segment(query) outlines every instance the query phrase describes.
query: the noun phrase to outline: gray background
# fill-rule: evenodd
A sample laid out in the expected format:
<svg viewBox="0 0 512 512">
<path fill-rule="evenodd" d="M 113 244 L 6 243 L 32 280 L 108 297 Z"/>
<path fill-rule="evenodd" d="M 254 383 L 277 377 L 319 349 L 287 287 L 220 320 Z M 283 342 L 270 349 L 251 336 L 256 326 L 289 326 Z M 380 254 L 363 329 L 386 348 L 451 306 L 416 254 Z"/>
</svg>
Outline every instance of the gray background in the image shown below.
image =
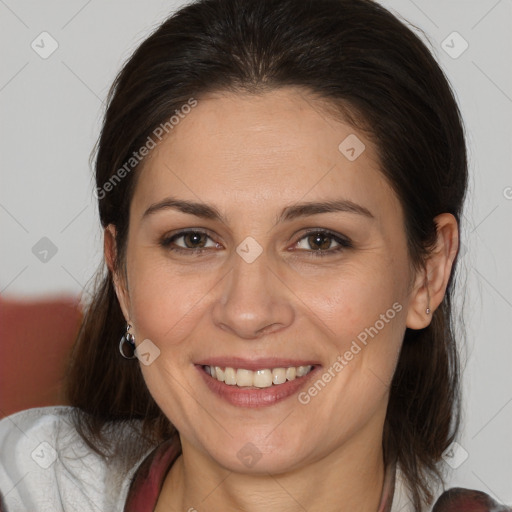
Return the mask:
<svg viewBox="0 0 512 512">
<path fill-rule="evenodd" d="M 0 36 L 3 62 L 0 68 L 1 156 L 0 214 L 1 230 L 0 293 L 13 298 L 82 293 L 101 259 L 101 236 L 94 200 L 89 156 L 98 135 L 107 89 L 124 61 L 149 32 L 182 2 L 157 0 L 133 2 L 88 0 L 54 1 L 0 0 Z M 381 3 L 427 33 L 428 43 L 454 86 L 467 127 L 471 177 L 470 198 L 466 207 L 463 229 L 463 256 L 459 272 L 460 289 L 459 302 L 464 302 L 464 318 L 467 330 L 465 354 L 465 426 L 447 465 L 452 466 L 449 483 L 483 490 L 505 503 L 512 504 L 512 346 L 510 331 L 512 312 L 512 174 L 511 170 L 512 80 L 512 0 L 434 1 L 388 0 Z M 51 49 L 52 40 L 40 34 L 46 30 L 59 46 L 46 60 L 31 48 L 32 41 L 41 53 Z M 466 44 L 470 46 L 457 57 Z"/>
</svg>

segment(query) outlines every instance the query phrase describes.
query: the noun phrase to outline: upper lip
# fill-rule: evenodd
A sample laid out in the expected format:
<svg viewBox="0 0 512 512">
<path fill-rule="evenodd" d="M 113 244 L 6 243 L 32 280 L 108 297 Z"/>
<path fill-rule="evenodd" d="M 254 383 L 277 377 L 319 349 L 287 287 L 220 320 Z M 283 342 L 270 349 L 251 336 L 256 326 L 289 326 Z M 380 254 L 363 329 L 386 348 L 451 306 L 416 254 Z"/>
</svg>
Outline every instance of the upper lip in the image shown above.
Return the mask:
<svg viewBox="0 0 512 512">
<path fill-rule="evenodd" d="M 197 365 L 206 366 L 216 366 L 222 368 L 228 367 L 240 369 L 245 369 L 254 371 L 261 369 L 270 369 L 274 368 L 306 366 L 310 365 L 314 366 L 319 364 L 318 362 L 308 359 L 301 360 L 290 358 L 278 358 L 274 357 L 260 358 L 254 358 L 248 359 L 240 357 L 213 357 L 196 362 Z"/>
</svg>

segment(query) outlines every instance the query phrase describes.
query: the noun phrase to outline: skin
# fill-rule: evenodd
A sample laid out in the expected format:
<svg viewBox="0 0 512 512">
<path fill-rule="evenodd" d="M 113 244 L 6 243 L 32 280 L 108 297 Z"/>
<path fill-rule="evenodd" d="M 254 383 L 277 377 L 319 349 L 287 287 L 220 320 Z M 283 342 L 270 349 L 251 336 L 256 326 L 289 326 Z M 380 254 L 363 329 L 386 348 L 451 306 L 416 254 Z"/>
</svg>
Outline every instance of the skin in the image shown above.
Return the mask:
<svg viewBox="0 0 512 512">
<path fill-rule="evenodd" d="M 285 88 L 258 95 L 228 93 L 206 96 L 150 154 L 141 172 L 132 201 L 124 271 L 115 276 L 116 289 L 126 320 L 131 323 L 138 344 L 147 338 L 159 348 L 161 355 L 148 366 L 140 365 L 150 393 L 179 432 L 184 452 L 167 475 L 156 510 L 261 511 L 377 511 L 384 478 L 382 435 L 391 381 L 406 327 L 419 329 L 429 325 L 428 305 L 433 312 L 442 301 L 458 246 L 457 222 L 450 213 L 437 216 L 438 242 L 423 269 L 415 270 L 408 256 L 401 203 L 380 172 L 376 150 L 369 139 L 348 124 L 328 116 L 320 101 L 300 89 Z M 363 330 L 373 324 L 397 302 L 403 309 L 305 406 L 293 396 L 272 406 L 250 409 L 233 406 L 212 393 L 206 386 L 193 363 L 211 356 L 290 357 L 316 360 L 327 370 Z M 350 212 L 322 213 L 275 223 L 283 208 L 297 203 L 347 199 L 371 211 L 372 217 Z M 175 198 L 214 205 L 223 216 L 223 221 L 209 220 L 168 208 L 143 216 L 146 209 L 171 195 Z M 203 254 L 177 253 L 159 243 L 181 229 L 208 229 L 207 250 Z M 308 243 L 308 228 L 326 229 L 351 239 L 353 247 L 319 257 L 313 254 L 319 247 Z M 356 134 L 367 149 L 351 163 L 337 148 L 349 134 Z M 250 235 L 264 251 L 250 264 L 238 255 L 236 247 Z M 251 469 L 241 463 L 236 453 L 250 441 L 262 455 Z M 114 225 L 105 230 L 105 257 L 111 270 L 116 254 Z M 324 253 L 340 246 L 334 239 L 327 237 Z M 187 251 L 183 237 L 173 242 Z"/>
</svg>

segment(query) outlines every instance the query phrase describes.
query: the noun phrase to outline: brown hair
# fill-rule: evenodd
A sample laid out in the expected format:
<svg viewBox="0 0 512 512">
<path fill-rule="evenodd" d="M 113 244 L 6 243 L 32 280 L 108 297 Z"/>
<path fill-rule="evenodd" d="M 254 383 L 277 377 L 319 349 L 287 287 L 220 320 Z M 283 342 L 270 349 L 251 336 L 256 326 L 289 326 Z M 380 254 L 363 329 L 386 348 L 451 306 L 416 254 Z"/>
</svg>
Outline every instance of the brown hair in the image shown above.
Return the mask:
<svg viewBox="0 0 512 512">
<path fill-rule="evenodd" d="M 436 238 L 435 216 L 448 211 L 459 221 L 467 183 L 466 149 L 460 113 L 445 75 L 418 36 L 382 6 L 368 0 L 201 0 L 181 8 L 140 45 L 116 78 L 108 97 L 108 105 L 96 155 L 96 182 L 101 226 L 115 225 L 118 254 L 116 269 L 122 270 L 131 200 L 136 182 L 137 164 L 118 180 L 113 178 L 160 124 L 191 99 L 215 91 L 247 92 L 256 94 L 284 86 L 299 86 L 317 95 L 339 110 L 340 116 L 369 131 L 378 148 L 382 171 L 402 203 L 411 262 L 421 267 Z M 432 501 L 432 482 L 443 478 L 438 466 L 443 452 L 454 439 L 460 423 L 459 370 L 452 320 L 453 271 L 446 295 L 428 327 L 417 331 L 407 330 L 391 389 L 383 439 L 385 462 L 395 459 L 405 475 L 417 512 Z M 113 287 L 112 276 L 103 269 L 78 337 L 69 376 L 69 400 L 77 409 L 76 426 L 92 446 L 99 449 L 101 442 L 100 429 L 107 423 L 141 418 L 148 436 L 157 443 L 175 432 L 147 390 L 137 361 L 122 360 L 117 347 L 126 325 Z"/>
</svg>

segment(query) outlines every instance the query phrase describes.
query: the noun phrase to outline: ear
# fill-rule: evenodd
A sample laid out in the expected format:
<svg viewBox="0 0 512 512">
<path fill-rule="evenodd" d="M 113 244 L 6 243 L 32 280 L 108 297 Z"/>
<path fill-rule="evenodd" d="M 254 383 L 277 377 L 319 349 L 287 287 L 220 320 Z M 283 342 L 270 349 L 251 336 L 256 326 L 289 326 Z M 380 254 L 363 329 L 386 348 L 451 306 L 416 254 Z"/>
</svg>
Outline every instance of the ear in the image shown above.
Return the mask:
<svg viewBox="0 0 512 512">
<path fill-rule="evenodd" d="M 106 263 L 112 277 L 115 290 L 122 311 L 127 323 L 130 319 L 130 310 L 131 312 L 128 288 L 126 278 L 121 269 L 117 268 L 116 264 L 117 256 L 116 229 L 113 224 L 109 224 L 104 230 L 104 255 Z"/>
<path fill-rule="evenodd" d="M 435 246 L 425 262 L 425 266 L 417 272 L 413 289 L 411 293 L 406 322 L 407 327 L 413 329 L 422 329 L 430 324 L 433 313 L 443 300 L 459 245 L 459 234 L 457 221 L 452 214 L 444 213 L 434 218 L 437 228 L 437 237 Z M 425 311 L 430 308 L 430 315 Z"/>
</svg>

